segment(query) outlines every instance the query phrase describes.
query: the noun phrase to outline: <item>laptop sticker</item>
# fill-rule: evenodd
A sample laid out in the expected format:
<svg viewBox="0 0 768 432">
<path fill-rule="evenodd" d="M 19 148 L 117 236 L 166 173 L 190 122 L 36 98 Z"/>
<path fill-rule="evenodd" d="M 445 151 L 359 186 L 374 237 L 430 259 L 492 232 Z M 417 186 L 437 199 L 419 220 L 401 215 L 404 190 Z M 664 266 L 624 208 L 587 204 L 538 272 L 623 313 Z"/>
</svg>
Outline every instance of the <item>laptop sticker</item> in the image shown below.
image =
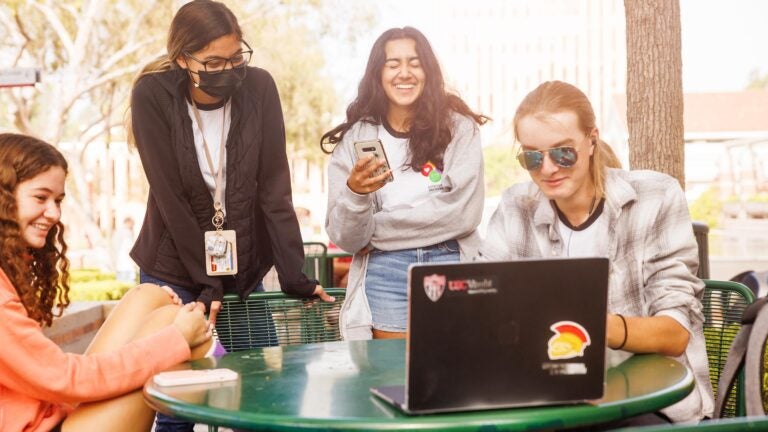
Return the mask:
<svg viewBox="0 0 768 432">
<path fill-rule="evenodd" d="M 425 292 L 427 296 L 431 301 L 436 302 L 440 299 L 443 294 L 445 290 L 446 284 L 446 276 L 444 275 L 433 274 L 424 277 L 423 284 Z"/>
<path fill-rule="evenodd" d="M 555 360 L 568 359 L 578 357 L 583 357 L 586 347 L 592 343 L 589 334 L 580 324 L 570 321 L 560 321 L 550 326 L 550 329 L 556 334 L 548 340 L 548 355 L 550 360 Z"/>
</svg>

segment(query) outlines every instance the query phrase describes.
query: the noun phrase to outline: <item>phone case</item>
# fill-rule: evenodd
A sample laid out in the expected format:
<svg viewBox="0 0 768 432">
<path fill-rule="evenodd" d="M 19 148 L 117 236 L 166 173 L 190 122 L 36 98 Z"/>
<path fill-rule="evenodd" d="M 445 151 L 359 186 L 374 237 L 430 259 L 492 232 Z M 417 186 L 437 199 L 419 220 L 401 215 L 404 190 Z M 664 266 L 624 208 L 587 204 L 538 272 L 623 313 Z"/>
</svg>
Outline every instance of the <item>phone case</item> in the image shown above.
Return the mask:
<svg viewBox="0 0 768 432">
<path fill-rule="evenodd" d="M 354 143 L 356 152 L 358 159 L 362 158 L 372 153 L 374 156 L 374 160 L 381 158 L 383 158 L 386 163 L 373 173 L 372 177 L 380 175 L 390 169 L 390 166 L 383 145 L 379 139 L 374 140 L 358 141 Z M 390 171 L 390 174 L 385 181 L 390 182 L 394 180 L 392 173 Z"/>
<path fill-rule="evenodd" d="M 182 370 L 163 372 L 157 374 L 152 378 L 156 384 L 162 386 L 171 386 L 219 382 L 235 380 L 238 378 L 238 373 L 230 369 L 222 368 L 217 369 L 189 370 Z"/>
</svg>

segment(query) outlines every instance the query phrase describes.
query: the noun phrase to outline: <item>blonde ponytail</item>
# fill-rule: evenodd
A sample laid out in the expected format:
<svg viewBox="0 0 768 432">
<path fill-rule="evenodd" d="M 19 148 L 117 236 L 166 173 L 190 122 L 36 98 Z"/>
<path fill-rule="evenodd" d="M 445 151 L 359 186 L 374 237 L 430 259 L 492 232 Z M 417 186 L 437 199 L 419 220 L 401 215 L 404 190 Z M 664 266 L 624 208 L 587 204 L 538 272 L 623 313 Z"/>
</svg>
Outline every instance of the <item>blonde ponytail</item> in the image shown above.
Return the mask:
<svg viewBox="0 0 768 432">
<path fill-rule="evenodd" d="M 605 168 L 613 168 L 622 169 L 621 163 L 612 148 L 604 140 L 598 139 L 595 142 L 595 149 L 592 157 L 593 159 L 590 165 L 590 170 L 595 188 L 595 195 L 600 200 L 605 194 Z"/>
</svg>

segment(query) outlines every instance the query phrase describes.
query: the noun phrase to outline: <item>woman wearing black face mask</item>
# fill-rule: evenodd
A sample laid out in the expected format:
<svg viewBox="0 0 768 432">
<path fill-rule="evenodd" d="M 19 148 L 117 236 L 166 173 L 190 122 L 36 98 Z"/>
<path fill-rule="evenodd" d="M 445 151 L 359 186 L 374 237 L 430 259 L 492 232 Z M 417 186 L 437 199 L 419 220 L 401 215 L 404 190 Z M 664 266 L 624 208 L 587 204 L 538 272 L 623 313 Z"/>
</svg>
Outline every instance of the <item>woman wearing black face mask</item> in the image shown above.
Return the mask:
<svg viewBox="0 0 768 432">
<path fill-rule="evenodd" d="M 261 280 L 270 268 L 275 264 L 283 291 L 304 296 L 318 295 L 324 300 L 333 302 L 316 280 L 309 280 L 302 272 L 304 258 L 299 226 L 292 204 L 290 178 L 286 154 L 283 118 L 277 89 L 271 75 L 263 69 L 248 66 L 252 51 L 244 40 L 236 18 L 224 4 L 209 0 L 195 0 L 181 7 L 172 21 L 167 42 L 167 54 L 146 66 L 135 83 L 132 94 L 128 130 L 139 151 L 150 188 L 145 219 L 131 256 L 140 267 L 141 281 L 171 286 L 185 302 L 196 302 L 202 310 L 210 312 L 209 319 L 214 324 L 224 292 L 234 292 L 244 297 L 263 288 Z M 189 422 L 172 429 L 164 419 L 158 422 L 157 432 L 169 430 L 193 430 Z"/>
</svg>

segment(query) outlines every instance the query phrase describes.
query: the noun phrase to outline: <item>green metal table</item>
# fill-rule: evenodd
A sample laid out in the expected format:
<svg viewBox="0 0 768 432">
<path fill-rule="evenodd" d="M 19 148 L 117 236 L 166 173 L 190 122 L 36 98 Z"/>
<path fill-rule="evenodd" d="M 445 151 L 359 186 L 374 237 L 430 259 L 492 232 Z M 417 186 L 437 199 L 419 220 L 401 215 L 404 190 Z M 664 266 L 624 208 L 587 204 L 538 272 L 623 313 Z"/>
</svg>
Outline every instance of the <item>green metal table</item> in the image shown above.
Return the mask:
<svg viewBox="0 0 768 432">
<path fill-rule="evenodd" d="M 555 429 L 603 423 L 657 410 L 681 400 L 694 388 L 693 376 L 687 368 L 674 360 L 658 355 L 636 355 L 607 371 L 605 397 L 588 404 L 552 406 L 413 416 L 407 416 L 368 393 L 370 387 L 403 383 L 405 374 L 405 342 L 401 340 L 377 340 L 373 341 L 337 342 L 259 349 L 251 351 L 231 353 L 219 358 L 199 360 L 189 363 L 193 369 L 224 367 L 239 371 L 240 379 L 229 383 L 172 387 L 158 387 L 151 380 L 144 386 L 144 398 L 154 409 L 177 417 L 205 424 L 267 431 L 350 430 L 434 430 L 447 431 Z"/>
</svg>

